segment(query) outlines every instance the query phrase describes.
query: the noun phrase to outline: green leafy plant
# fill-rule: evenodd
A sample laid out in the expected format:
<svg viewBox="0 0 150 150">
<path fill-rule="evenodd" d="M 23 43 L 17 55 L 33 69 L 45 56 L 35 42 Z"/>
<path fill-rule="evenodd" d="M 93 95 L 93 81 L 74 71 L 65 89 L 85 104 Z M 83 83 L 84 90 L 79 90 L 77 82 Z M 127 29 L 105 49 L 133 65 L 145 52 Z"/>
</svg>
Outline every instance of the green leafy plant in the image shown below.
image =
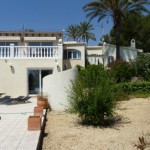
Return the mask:
<svg viewBox="0 0 150 150">
<path fill-rule="evenodd" d="M 122 83 L 115 85 L 116 90 L 117 89 L 121 89 L 121 90 L 129 95 L 140 94 L 138 95 L 142 94 L 146 94 L 150 93 L 150 82 L 126 82 Z"/>
<path fill-rule="evenodd" d="M 82 122 L 91 124 L 96 125 L 104 124 L 105 123 L 105 119 L 112 116 L 115 108 L 117 104 L 117 99 L 115 94 L 113 90 L 114 79 L 112 77 L 109 70 L 105 70 L 102 65 L 88 65 L 86 69 L 82 69 L 78 74 L 75 81 L 73 83 L 72 81 L 72 86 L 69 91 L 68 94 L 68 98 L 70 106 L 70 110 L 73 112 L 78 113 L 79 117 L 81 118 Z"/>
<path fill-rule="evenodd" d="M 116 80 L 117 83 L 123 82 L 127 82 L 131 80 L 131 79 L 135 74 L 135 70 L 133 66 L 127 62 L 121 60 L 117 60 L 109 64 L 108 65 L 109 69 L 110 68 L 112 75 Z"/>
<path fill-rule="evenodd" d="M 76 66 L 78 70 L 79 71 L 84 68 L 84 67 L 78 64 Z"/>
<path fill-rule="evenodd" d="M 149 81 L 150 79 L 150 60 L 149 62 L 150 58 L 150 53 L 144 53 L 140 54 L 137 58 L 135 62 L 135 65 L 137 69 L 137 74 L 138 76 L 142 76 L 144 79 Z"/>
<path fill-rule="evenodd" d="M 129 100 L 130 98 L 130 97 L 127 93 L 122 90 L 122 88 L 120 88 L 120 84 L 115 85 L 117 84 L 115 84 L 113 88 L 114 92 L 116 95 L 118 101 L 120 101 Z"/>
</svg>

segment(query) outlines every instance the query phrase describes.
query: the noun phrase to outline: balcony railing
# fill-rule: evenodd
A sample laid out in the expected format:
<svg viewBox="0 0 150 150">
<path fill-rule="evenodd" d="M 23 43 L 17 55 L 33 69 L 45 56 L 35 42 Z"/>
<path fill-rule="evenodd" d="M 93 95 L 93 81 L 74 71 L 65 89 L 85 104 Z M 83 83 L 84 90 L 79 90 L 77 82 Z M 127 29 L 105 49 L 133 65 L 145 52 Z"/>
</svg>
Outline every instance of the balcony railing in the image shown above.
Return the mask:
<svg viewBox="0 0 150 150">
<path fill-rule="evenodd" d="M 31 58 L 35 59 L 39 58 L 52 59 L 59 58 L 63 57 L 61 55 L 61 48 L 63 47 L 57 46 L 0 46 L 0 59 L 11 58 L 17 59 L 22 58 Z"/>
</svg>

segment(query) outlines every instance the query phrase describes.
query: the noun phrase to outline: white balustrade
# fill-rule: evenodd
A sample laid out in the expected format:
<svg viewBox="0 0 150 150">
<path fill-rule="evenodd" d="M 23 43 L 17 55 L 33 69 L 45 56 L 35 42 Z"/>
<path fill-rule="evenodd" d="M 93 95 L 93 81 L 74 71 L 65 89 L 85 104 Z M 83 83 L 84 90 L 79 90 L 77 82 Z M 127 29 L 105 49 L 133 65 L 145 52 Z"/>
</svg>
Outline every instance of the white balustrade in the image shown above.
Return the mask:
<svg viewBox="0 0 150 150">
<path fill-rule="evenodd" d="M 5 58 L 10 57 L 10 46 L 0 46 L 0 58 Z"/>
<path fill-rule="evenodd" d="M 18 59 L 21 58 L 33 58 L 31 59 L 37 58 L 35 59 L 40 58 L 45 59 L 43 58 L 51 59 L 55 58 L 53 59 L 60 58 L 61 56 L 61 52 L 59 52 L 59 46 L 0 46 L 0 59 L 5 58 L 15 58 L 13 59 L 18 58 Z"/>
</svg>

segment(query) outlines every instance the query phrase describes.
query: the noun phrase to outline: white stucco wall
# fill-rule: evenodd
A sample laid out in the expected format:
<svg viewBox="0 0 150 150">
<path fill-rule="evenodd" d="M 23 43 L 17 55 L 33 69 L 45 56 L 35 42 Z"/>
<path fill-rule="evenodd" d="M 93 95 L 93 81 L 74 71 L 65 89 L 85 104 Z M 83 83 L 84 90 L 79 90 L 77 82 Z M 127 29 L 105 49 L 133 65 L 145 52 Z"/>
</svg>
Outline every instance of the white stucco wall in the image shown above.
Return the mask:
<svg viewBox="0 0 150 150">
<path fill-rule="evenodd" d="M 128 62 L 130 62 L 130 61 L 135 59 L 137 57 L 138 49 L 137 49 L 133 47 L 125 47 L 121 46 L 120 49 L 120 55 L 122 59 Z M 103 47 L 104 57 L 104 65 L 106 66 L 108 63 L 108 57 L 111 56 L 115 59 L 113 60 L 116 60 L 116 46 L 114 45 L 106 44 L 105 43 Z"/>
<path fill-rule="evenodd" d="M 77 73 L 77 68 L 73 68 L 62 72 L 57 72 L 51 75 L 49 75 L 43 78 L 43 93 L 49 96 L 49 102 L 51 106 L 52 110 L 62 110 L 66 109 L 68 105 L 67 98 L 67 91 L 72 83 L 70 82 L 74 80 Z"/>
<path fill-rule="evenodd" d="M 98 55 L 102 55 L 103 51 L 103 47 L 101 46 L 87 46 L 86 49 L 87 55 L 92 55 L 93 54 Z"/>
<path fill-rule="evenodd" d="M 0 59 L 0 93 L 6 93 L 6 95 L 8 95 L 12 97 L 17 97 L 21 95 L 25 96 L 28 95 L 28 69 L 44 69 L 53 70 L 53 74 L 54 72 L 58 72 L 57 66 L 55 60 L 45 59 Z M 61 68 L 62 65 L 62 60 L 58 60 L 58 63 Z M 13 66 L 11 67 L 10 68 L 10 63 Z M 61 70 L 62 72 L 62 67 Z"/>
<path fill-rule="evenodd" d="M 123 59 L 124 60 L 128 62 L 132 61 L 133 60 L 137 57 L 137 49 L 130 47 L 121 47 L 120 54 Z"/>
</svg>

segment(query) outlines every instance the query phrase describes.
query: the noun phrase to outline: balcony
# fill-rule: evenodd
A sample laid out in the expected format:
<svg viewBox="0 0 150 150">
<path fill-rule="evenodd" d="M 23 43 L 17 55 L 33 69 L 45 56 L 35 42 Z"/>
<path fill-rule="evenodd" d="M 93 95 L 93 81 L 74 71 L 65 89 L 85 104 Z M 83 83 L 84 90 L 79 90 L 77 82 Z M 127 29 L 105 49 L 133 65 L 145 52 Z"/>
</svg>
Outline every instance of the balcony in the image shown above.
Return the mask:
<svg viewBox="0 0 150 150">
<path fill-rule="evenodd" d="M 12 45 L 14 46 L 0 46 L 0 59 L 62 59 L 62 46 L 16 46 Z"/>
</svg>

